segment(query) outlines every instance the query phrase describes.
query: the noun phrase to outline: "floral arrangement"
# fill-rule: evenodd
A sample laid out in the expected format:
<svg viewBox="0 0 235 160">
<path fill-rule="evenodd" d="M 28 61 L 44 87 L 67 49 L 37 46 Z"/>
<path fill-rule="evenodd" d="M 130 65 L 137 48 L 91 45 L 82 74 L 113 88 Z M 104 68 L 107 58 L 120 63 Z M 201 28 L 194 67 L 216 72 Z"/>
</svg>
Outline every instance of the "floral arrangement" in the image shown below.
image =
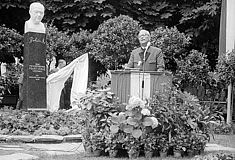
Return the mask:
<svg viewBox="0 0 235 160">
<path fill-rule="evenodd" d="M 159 155 L 163 152 L 167 155 L 177 151 L 183 156 L 190 155 L 192 150 L 194 155 L 203 153 L 205 146 L 209 139 L 210 128 L 210 124 L 218 119 L 219 115 L 211 114 L 209 109 L 205 106 L 201 106 L 197 98 L 187 93 L 182 92 L 174 88 L 165 88 L 164 93 L 158 92 L 152 99 L 145 101 L 137 97 L 131 97 L 123 109 L 123 104 L 119 104 L 114 95 L 105 90 L 101 91 L 97 91 L 87 94 L 81 105 L 86 114 L 84 124 L 84 142 L 89 146 L 95 146 L 95 148 L 100 150 L 114 158 L 119 150 L 124 150 L 130 159 L 138 157 L 140 153 L 144 153 L 148 158 L 154 155 Z M 96 142 L 91 139 L 99 133 L 103 133 L 96 137 Z"/>
</svg>

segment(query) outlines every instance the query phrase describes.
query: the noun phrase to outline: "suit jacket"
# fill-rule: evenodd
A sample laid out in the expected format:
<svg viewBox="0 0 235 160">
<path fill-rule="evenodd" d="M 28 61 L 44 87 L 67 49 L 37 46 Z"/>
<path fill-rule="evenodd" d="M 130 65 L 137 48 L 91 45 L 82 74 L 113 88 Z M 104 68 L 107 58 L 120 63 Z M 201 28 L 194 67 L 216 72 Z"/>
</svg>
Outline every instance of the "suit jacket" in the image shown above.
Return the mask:
<svg viewBox="0 0 235 160">
<path fill-rule="evenodd" d="M 160 49 L 156 47 L 150 46 L 147 51 L 146 54 L 145 58 L 145 62 L 143 61 L 144 57 L 144 52 L 145 50 L 140 47 L 132 51 L 131 54 L 129 61 L 127 65 L 128 68 L 140 68 L 140 70 L 143 70 L 143 65 L 144 63 L 144 67 L 145 71 L 156 71 L 159 69 L 164 69 L 165 67 L 165 65 L 162 52 L 161 49 Z"/>
</svg>

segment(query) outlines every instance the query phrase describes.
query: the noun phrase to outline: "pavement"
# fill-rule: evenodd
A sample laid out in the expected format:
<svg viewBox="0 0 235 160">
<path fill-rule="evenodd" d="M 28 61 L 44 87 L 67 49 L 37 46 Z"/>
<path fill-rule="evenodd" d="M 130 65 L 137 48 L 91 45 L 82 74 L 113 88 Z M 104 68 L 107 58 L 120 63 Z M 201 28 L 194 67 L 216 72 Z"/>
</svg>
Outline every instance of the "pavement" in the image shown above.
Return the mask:
<svg viewBox="0 0 235 160">
<path fill-rule="evenodd" d="M 34 160 L 41 158 L 41 156 L 49 156 L 70 155 L 75 155 L 80 153 L 84 153 L 84 148 L 82 142 L 81 135 L 63 136 L 50 135 L 38 136 L 10 136 L 0 135 L 0 160 Z"/>
<path fill-rule="evenodd" d="M 80 153 L 84 153 L 84 148 L 81 141 L 81 135 L 77 135 L 71 136 L 65 140 L 67 138 L 63 137 L 60 137 L 51 135 L 49 136 L 42 136 L 40 137 L 44 140 L 40 141 L 38 137 L 31 137 L 32 139 L 23 139 L 26 137 L 22 137 L 24 138 L 20 140 L 20 136 L 9 137 L 0 143 L 0 160 L 35 160 L 41 158 L 40 156 L 43 155 L 53 156 L 58 155 L 75 155 Z M 206 146 L 205 150 L 206 152 L 223 151 L 228 151 L 234 153 L 235 153 L 235 148 L 227 147 L 221 145 L 210 143 L 209 142 Z M 30 142 L 22 142 L 23 140 L 28 141 L 30 141 Z M 46 138 L 49 141 L 45 141 Z M 0 134 L 0 139 L 2 138 Z M 53 142 L 53 138 L 54 136 L 54 140 Z M 32 143 L 31 140 L 33 141 Z"/>
</svg>

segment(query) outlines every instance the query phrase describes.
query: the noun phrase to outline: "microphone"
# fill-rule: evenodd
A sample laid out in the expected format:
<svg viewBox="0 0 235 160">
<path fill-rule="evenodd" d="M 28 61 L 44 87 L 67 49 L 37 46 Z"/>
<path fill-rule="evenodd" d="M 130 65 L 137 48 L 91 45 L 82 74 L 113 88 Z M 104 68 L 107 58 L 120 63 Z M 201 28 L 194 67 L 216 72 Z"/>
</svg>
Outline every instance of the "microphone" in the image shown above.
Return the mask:
<svg viewBox="0 0 235 160">
<path fill-rule="evenodd" d="M 144 53 L 143 64 L 143 71 L 142 84 L 142 101 L 144 97 L 144 81 L 145 67 L 145 63 L 146 53 L 151 43 L 149 42 L 148 42 L 145 49 Z"/>
<path fill-rule="evenodd" d="M 152 43 L 148 42 L 146 48 L 148 48 L 151 44 Z"/>
</svg>

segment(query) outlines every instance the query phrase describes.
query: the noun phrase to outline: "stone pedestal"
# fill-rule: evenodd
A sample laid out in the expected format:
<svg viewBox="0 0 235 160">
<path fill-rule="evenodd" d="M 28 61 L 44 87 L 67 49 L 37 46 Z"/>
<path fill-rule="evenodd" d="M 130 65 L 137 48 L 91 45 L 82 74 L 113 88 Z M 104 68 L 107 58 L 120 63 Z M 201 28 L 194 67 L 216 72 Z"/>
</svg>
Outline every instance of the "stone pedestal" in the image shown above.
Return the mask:
<svg viewBox="0 0 235 160">
<path fill-rule="evenodd" d="M 23 93 L 23 105 L 24 109 L 33 110 L 46 110 L 46 56 L 46 35 L 43 33 L 26 32 L 24 36 L 24 68 Z"/>
</svg>

